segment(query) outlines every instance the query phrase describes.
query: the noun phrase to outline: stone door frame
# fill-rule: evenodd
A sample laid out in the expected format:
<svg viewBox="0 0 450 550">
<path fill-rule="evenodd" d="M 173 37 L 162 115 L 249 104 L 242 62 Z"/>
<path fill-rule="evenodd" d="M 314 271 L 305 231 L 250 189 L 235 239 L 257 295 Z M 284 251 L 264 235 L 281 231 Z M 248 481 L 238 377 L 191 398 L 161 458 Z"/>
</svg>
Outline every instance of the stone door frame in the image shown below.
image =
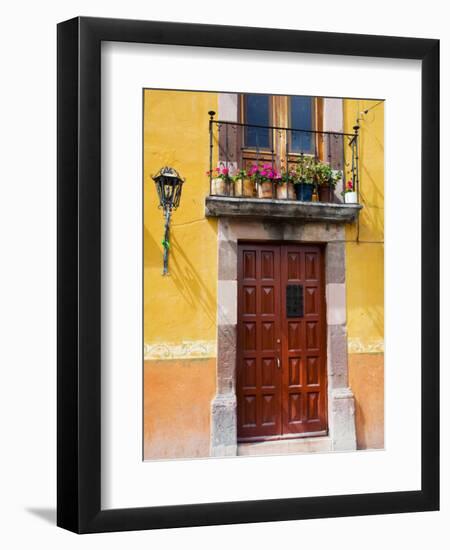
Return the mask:
<svg viewBox="0 0 450 550">
<path fill-rule="evenodd" d="M 236 356 L 237 340 L 237 245 L 239 240 L 264 241 L 288 241 L 303 244 L 313 243 L 325 245 L 325 281 L 327 352 L 328 429 L 331 442 L 331 449 L 336 451 L 355 450 L 356 446 L 354 397 L 348 383 L 346 308 L 345 231 L 344 224 L 312 223 L 249 221 L 233 218 L 219 218 L 218 223 L 217 353 L 217 392 L 211 404 L 211 456 L 237 456 Z"/>
</svg>

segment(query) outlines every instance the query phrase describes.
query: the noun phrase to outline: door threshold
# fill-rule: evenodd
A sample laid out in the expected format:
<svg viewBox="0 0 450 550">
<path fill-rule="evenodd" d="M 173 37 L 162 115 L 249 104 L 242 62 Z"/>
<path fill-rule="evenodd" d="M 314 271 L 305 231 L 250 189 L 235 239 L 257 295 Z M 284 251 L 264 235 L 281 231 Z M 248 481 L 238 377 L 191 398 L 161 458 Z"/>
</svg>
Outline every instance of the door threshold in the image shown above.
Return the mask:
<svg viewBox="0 0 450 550">
<path fill-rule="evenodd" d="M 285 439 L 269 440 L 254 442 L 246 442 L 238 443 L 237 448 L 237 456 L 244 456 L 278 455 L 320 452 L 332 452 L 332 441 L 330 436 L 316 437 L 306 437 L 291 439 Z"/>
<path fill-rule="evenodd" d="M 243 443 L 251 443 L 283 440 L 302 439 L 323 436 L 328 435 L 328 430 L 319 430 L 321 431 L 298 433 L 291 433 L 280 435 L 281 434 L 270 436 L 261 436 L 238 439 L 238 444 Z"/>
</svg>

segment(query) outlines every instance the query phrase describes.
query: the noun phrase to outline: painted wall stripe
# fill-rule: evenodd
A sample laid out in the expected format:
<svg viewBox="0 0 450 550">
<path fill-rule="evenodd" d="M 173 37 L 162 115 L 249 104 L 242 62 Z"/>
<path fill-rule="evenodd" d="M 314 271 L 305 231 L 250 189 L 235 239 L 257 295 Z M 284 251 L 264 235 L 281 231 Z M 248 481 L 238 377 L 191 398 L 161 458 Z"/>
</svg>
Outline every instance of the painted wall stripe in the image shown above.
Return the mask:
<svg viewBox="0 0 450 550">
<path fill-rule="evenodd" d="M 364 341 L 359 338 L 348 338 L 348 353 L 357 353 L 361 354 L 368 353 L 384 353 L 384 340 L 376 340 Z"/>
<path fill-rule="evenodd" d="M 205 340 L 189 341 L 186 340 L 179 343 L 144 343 L 144 360 L 186 359 L 195 358 L 208 358 L 217 356 L 217 341 L 203 341 Z"/>
</svg>

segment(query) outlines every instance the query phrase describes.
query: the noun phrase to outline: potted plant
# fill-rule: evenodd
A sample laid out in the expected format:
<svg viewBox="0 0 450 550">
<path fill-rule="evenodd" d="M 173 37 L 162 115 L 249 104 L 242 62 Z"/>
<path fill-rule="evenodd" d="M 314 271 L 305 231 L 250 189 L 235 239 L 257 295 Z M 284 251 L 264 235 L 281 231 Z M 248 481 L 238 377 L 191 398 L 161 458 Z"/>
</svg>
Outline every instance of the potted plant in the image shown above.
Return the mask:
<svg viewBox="0 0 450 550">
<path fill-rule="evenodd" d="M 344 191 L 344 202 L 346 203 L 350 203 L 354 204 L 358 202 L 357 194 L 354 187 L 353 181 L 351 179 L 346 183 Z"/>
<path fill-rule="evenodd" d="M 246 170 L 244 169 L 239 169 L 237 173 L 231 177 L 233 184 L 234 196 L 244 196 L 253 197 L 255 194 L 255 186 Z"/>
<path fill-rule="evenodd" d="M 274 182 L 277 180 L 278 174 L 271 164 L 264 164 L 261 169 L 257 164 L 253 164 L 249 170 L 250 178 L 254 183 L 257 190 L 257 196 L 260 198 L 273 198 L 273 192 Z"/>
<path fill-rule="evenodd" d="M 211 177 L 211 191 L 212 195 L 221 195 L 230 196 L 230 185 L 231 179 L 229 173 L 229 169 L 222 164 L 224 163 L 220 163 L 217 167 L 212 170 L 207 172 L 207 176 Z"/>
<path fill-rule="evenodd" d="M 314 177 L 318 190 L 319 200 L 320 202 L 333 203 L 335 198 L 334 191 L 337 183 L 341 178 L 343 174 L 339 171 L 333 170 L 330 165 L 319 161 L 320 162 L 315 163 L 314 170 Z"/>
<path fill-rule="evenodd" d="M 288 172 L 281 172 L 277 187 L 277 198 L 284 199 L 295 199 L 296 197 L 294 185 L 294 182 L 296 178 L 296 174 L 295 169 Z"/>
<path fill-rule="evenodd" d="M 302 154 L 297 164 L 293 183 L 297 200 L 302 201 L 311 202 L 314 188 L 314 160 L 310 157 L 306 157 Z"/>
</svg>

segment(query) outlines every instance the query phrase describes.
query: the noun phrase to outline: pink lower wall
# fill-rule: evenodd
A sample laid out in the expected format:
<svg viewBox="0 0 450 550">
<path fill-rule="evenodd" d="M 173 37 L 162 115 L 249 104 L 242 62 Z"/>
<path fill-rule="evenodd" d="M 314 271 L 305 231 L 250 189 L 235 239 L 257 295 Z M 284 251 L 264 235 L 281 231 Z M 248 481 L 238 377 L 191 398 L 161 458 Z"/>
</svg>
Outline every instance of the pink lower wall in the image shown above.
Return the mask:
<svg viewBox="0 0 450 550">
<path fill-rule="evenodd" d="M 374 353 L 372 354 L 349 354 L 349 383 L 355 397 L 356 432 L 358 449 L 378 449 L 384 447 L 384 353 Z"/>
<path fill-rule="evenodd" d="M 196 359 L 150 360 L 144 362 L 144 459 L 157 459 L 199 457 L 209 456 L 210 440 L 210 406 L 216 390 L 216 358 Z"/>
</svg>

